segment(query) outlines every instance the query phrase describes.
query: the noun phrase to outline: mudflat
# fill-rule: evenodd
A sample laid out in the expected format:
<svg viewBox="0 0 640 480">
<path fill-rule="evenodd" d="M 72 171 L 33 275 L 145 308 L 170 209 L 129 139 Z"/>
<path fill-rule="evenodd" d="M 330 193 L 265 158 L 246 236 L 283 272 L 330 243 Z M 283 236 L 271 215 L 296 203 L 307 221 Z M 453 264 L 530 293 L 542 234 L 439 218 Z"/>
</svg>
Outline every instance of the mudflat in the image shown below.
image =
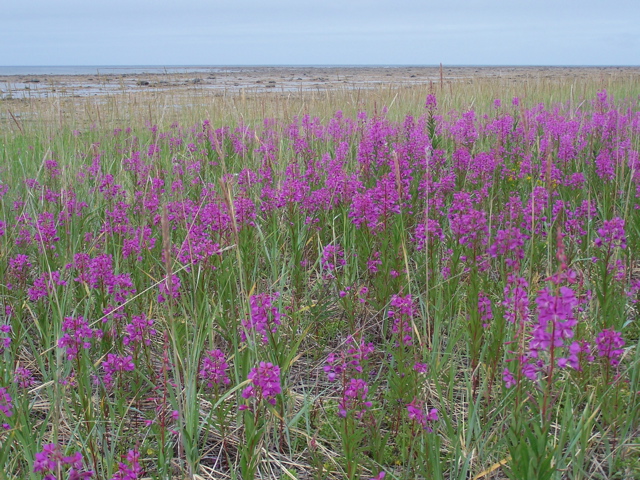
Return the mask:
<svg viewBox="0 0 640 480">
<path fill-rule="evenodd" d="M 640 76 L 640 67 L 560 67 L 466 66 L 460 67 L 450 66 L 337 67 L 259 67 L 185 67 L 184 73 L 177 70 L 166 71 L 156 68 L 146 72 L 142 69 L 133 73 L 101 73 L 97 67 L 95 74 L 0 75 L 0 99 L 41 98 L 61 96 L 82 97 L 148 91 L 168 91 L 197 89 L 231 93 L 240 91 L 259 92 L 307 91 L 358 88 L 372 88 L 382 85 L 406 86 L 480 80 L 494 78 L 509 82 L 544 80 L 552 81 L 588 77 L 605 80 L 611 77 Z"/>
</svg>

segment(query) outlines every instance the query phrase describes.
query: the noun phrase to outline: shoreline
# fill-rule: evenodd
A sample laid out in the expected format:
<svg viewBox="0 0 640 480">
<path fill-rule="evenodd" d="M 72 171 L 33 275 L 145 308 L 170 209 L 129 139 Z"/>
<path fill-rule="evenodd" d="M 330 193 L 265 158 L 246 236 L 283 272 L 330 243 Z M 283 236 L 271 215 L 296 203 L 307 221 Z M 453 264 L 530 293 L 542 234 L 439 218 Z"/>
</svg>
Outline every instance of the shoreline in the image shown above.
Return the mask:
<svg viewBox="0 0 640 480">
<path fill-rule="evenodd" d="M 98 67 L 95 74 L 28 74 L 0 75 L 0 100 L 37 98 L 88 97 L 143 92 L 170 92 L 196 90 L 233 93 L 250 92 L 258 93 L 308 91 L 321 91 L 343 89 L 371 88 L 382 85 L 405 86 L 426 86 L 454 82 L 493 79 L 510 82 L 519 82 L 541 80 L 555 81 L 570 78 L 607 78 L 625 76 L 640 76 L 640 67 L 626 66 L 592 67 L 526 66 L 445 66 L 441 67 L 399 66 L 372 67 L 362 66 L 263 66 L 259 67 L 179 67 L 186 72 L 173 72 L 168 66 L 165 72 L 99 73 Z M 141 69 L 146 67 L 106 67 L 104 68 Z"/>
</svg>

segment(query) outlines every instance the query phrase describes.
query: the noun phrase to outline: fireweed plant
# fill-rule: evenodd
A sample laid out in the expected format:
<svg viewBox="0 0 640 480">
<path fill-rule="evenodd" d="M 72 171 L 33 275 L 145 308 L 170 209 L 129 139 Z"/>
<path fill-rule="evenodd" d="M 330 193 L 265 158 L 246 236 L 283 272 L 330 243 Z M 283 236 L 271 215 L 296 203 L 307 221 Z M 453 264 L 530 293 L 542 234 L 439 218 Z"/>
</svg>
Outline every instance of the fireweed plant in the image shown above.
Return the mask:
<svg viewBox="0 0 640 480">
<path fill-rule="evenodd" d="M 320 117 L 301 115 L 288 122 L 275 117 L 224 125 L 206 117 L 195 123 L 138 123 L 107 130 L 100 122 L 85 126 L 65 124 L 36 133 L 18 123 L 0 132 L 0 450 L 1 478 L 110 478 L 396 478 L 631 478 L 639 476 L 640 365 L 638 311 L 640 296 L 640 117 L 637 100 L 615 99 L 603 89 L 594 97 L 551 105 L 531 105 L 519 97 L 455 110 L 442 88 L 398 121 L 384 107 Z"/>
</svg>

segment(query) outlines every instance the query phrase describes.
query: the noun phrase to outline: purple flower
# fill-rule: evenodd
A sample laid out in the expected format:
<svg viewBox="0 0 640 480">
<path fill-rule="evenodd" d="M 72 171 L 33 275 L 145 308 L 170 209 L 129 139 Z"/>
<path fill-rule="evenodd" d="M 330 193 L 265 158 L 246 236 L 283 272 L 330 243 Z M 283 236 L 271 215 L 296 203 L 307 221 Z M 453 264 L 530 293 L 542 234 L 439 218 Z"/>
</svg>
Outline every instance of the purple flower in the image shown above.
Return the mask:
<svg viewBox="0 0 640 480">
<path fill-rule="evenodd" d="M 413 367 L 414 371 L 417 371 L 415 372 L 426 374 L 428 369 L 428 365 L 426 363 L 416 362 Z"/>
<path fill-rule="evenodd" d="M 155 322 L 151 319 L 147 319 L 144 313 L 141 316 L 132 316 L 132 322 L 126 325 L 125 328 L 126 333 L 123 339 L 123 344 L 126 346 L 131 344 L 136 345 L 143 343 L 147 346 L 151 346 L 151 338 L 157 333 L 152 327 Z"/>
<path fill-rule="evenodd" d="M 356 418 L 361 418 L 365 411 L 372 406 L 371 402 L 366 400 L 368 392 L 368 384 L 362 379 L 351 378 L 343 393 L 343 396 L 338 406 L 338 412 L 339 416 L 345 418 L 350 411 L 355 411 Z"/>
<path fill-rule="evenodd" d="M 6 388 L 0 386 L 0 411 L 4 416 L 8 418 L 13 416 L 13 400 L 11 396 L 8 392 Z M 11 427 L 7 423 L 3 423 L 2 426 L 6 429 Z"/>
<path fill-rule="evenodd" d="M 113 257 L 110 255 L 102 254 L 92 258 L 87 254 L 80 253 L 74 256 L 74 262 L 66 267 L 69 269 L 75 269 L 77 276 L 74 281 L 87 284 L 91 288 L 99 290 L 104 293 L 109 294 L 118 303 L 123 303 L 127 297 L 136 292 L 131 278 L 129 274 L 114 274 Z"/>
<path fill-rule="evenodd" d="M 34 281 L 34 285 L 28 289 L 28 294 L 30 302 L 35 302 L 42 298 L 50 296 L 54 291 L 56 286 L 66 286 L 67 282 L 62 279 L 61 271 L 54 271 L 50 272 L 45 272 L 41 274 L 41 276 Z"/>
<path fill-rule="evenodd" d="M 396 184 L 395 176 L 388 174 L 379 179 L 375 187 L 361 192 L 355 193 L 350 206 L 349 217 L 358 228 L 365 226 L 370 230 L 377 231 L 385 229 L 389 218 L 392 214 L 399 214 L 401 210 L 399 189 Z"/>
<path fill-rule="evenodd" d="M 521 361 L 521 371 L 524 376 L 530 380 L 533 381 L 537 380 L 539 371 L 541 367 L 540 362 L 534 362 L 532 358 L 523 357 Z"/>
<path fill-rule="evenodd" d="M 339 244 L 334 245 L 327 245 L 323 250 L 321 258 L 321 264 L 323 269 L 332 272 L 336 270 L 340 267 L 346 264 L 344 257 L 344 252 L 342 248 Z"/>
<path fill-rule="evenodd" d="M 575 370 L 581 371 L 582 369 L 580 363 L 581 358 L 589 362 L 593 362 L 594 358 L 591 353 L 590 344 L 584 341 L 573 341 L 569 347 L 567 356 L 558 358 L 557 364 L 561 368 L 571 367 Z"/>
<path fill-rule="evenodd" d="M 230 381 L 227 374 L 228 365 L 222 351 L 218 349 L 206 352 L 199 375 L 202 380 L 206 381 L 209 388 L 219 385 L 228 385 Z"/>
<path fill-rule="evenodd" d="M 132 360 L 132 356 L 120 356 L 113 354 L 108 354 L 106 360 L 102 366 L 104 372 L 103 379 L 106 388 L 109 389 L 113 387 L 115 374 L 125 372 L 129 372 L 135 370 L 135 365 Z"/>
<path fill-rule="evenodd" d="M 91 348 L 91 339 L 102 337 L 102 331 L 97 329 L 91 329 L 83 316 L 77 317 L 65 317 L 62 327 L 62 331 L 65 332 L 58 342 L 58 348 L 65 348 L 65 352 L 68 360 L 74 360 L 78 355 L 82 349 L 87 349 Z"/>
<path fill-rule="evenodd" d="M 33 469 L 34 473 L 41 473 L 45 474 L 44 480 L 56 480 L 58 472 L 65 468 L 69 468 L 68 477 L 69 480 L 79 480 L 93 477 L 94 471 L 80 471 L 83 467 L 83 458 L 81 453 L 77 452 L 70 456 L 64 456 L 56 444 L 51 443 L 43 446 L 43 450 L 35 455 L 34 465 Z"/>
<path fill-rule="evenodd" d="M 616 169 L 614 157 L 612 158 L 612 153 L 609 148 L 605 147 L 600 150 L 597 155 L 595 161 L 596 172 L 600 178 L 607 182 L 614 180 L 616 176 L 615 167 Z"/>
<path fill-rule="evenodd" d="M 19 387 L 25 389 L 29 388 L 33 386 L 37 383 L 31 371 L 24 367 L 16 367 L 14 374 L 14 383 L 18 384 Z"/>
<path fill-rule="evenodd" d="M 382 264 L 382 260 L 380 260 L 380 252 L 376 251 L 368 261 L 367 259 L 367 267 L 369 271 L 373 274 L 377 273 L 379 269 L 379 266 L 383 265 Z"/>
<path fill-rule="evenodd" d="M 350 344 L 349 348 L 345 351 L 340 352 L 339 354 L 331 353 L 327 359 L 327 363 L 323 368 L 330 381 L 336 381 L 340 375 L 350 376 L 363 371 L 362 364 L 375 349 L 372 343 L 359 342 L 350 335 L 347 339 L 347 344 Z"/>
<path fill-rule="evenodd" d="M 432 430 L 429 424 L 438 421 L 439 418 L 437 409 L 432 409 L 427 412 L 423 401 L 419 401 L 414 397 L 413 401 L 406 406 L 409 418 L 417 423 L 426 431 L 431 432 Z"/>
<path fill-rule="evenodd" d="M 269 362 L 260 362 L 259 366 L 252 369 L 248 375 L 248 379 L 251 384 L 243 390 L 242 397 L 246 399 L 255 398 L 258 403 L 263 399 L 272 405 L 276 405 L 276 395 L 281 394 L 280 375 L 280 368 Z M 245 409 L 248 407 L 244 406 L 245 407 L 240 409 Z"/>
<path fill-rule="evenodd" d="M 539 292 L 536 301 L 538 305 L 538 324 L 534 326 L 532 334 L 533 337 L 530 343 L 531 355 L 537 357 L 539 351 L 547 351 L 553 346 L 554 348 L 563 347 L 565 339 L 573 338 L 574 335 L 573 328 L 577 323 L 573 311 L 579 303 L 572 289 L 568 287 L 564 286 L 559 288 L 559 295 L 553 295 L 547 287 Z"/>
<path fill-rule="evenodd" d="M 426 219 L 426 223 L 418 223 L 416 226 L 413 238 L 416 243 L 416 250 L 423 250 L 428 244 L 434 244 L 436 239 L 440 241 L 445 241 L 445 236 L 438 222 L 432 219 Z"/>
<path fill-rule="evenodd" d="M 481 316 L 481 320 L 485 328 L 489 326 L 489 322 L 493 319 L 493 315 L 492 310 L 491 301 L 487 295 L 483 292 L 479 292 L 478 299 L 478 311 Z"/>
<path fill-rule="evenodd" d="M 612 220 L 604 221 L 602 228 L 597 230 L 598 236 L 594 242 L 597 247 L 609 249 L 617 248 L 626 249 L 625 220 L 615 216 Z"/>
<path fill-rule="evenodd" d="M 118 470 L 110 480 L 137 480 L 143 473 L 139 462 L 140 458 L 140 453 L 136 450 L 128 450 L 126 457 L 125 462 L 118 462 Z"/>
<path fill-rule="evenodd" d="M 361 287 L 358 291 L 357 296 L 358 294 L 358 301 L 363 304 L 367 302 L 366 298 L 369 292 L 369 289 L 366 287 Z"/>
<path fill-rule="evenodd" d="M 32 265 L 27 255 L 19 254 L 9 259 L 9 266 L 7 275 L 11 282 L 15 282 L 20 287 L 24 287 L 26 284 L 28 275 Z"/>
<path fill-rule="evenodd" d="M 9 348 L 11 344 L 11 337 L 9 336 L 3 337 L 5 336 L 0 336 L 0 354 L 2 354 L 3 353 L 5 349 Z M 9 325 L 0 325 L 0 334 L 10 334 L 11 332 L 11 326 Z"/>
<path fill-rule="evenodd" d="M 251 199 L 244 197 L 240 196 L 235 198 L 234 203 L 234 209 L 236 221 L 240 228 L 244 226 L 248 226 L 252 227 L 255 226 L 256 212 L 256 207 L 254 203 Z"/>
<path fill-rule="evenodd" d="M 529 308 L 529 301 L 527 292 L 528 284 L 525 278 L 513 275 L 509 275 L 507 281 L 507 286 L 504 287 L 504 300 L 502 304 L 505 308 L 505 318 L 513 324 L 518 320 L 525 323 L 529 318 L 530 311 Z"/>
<path fill-rule="evenodd" d="M 38 242 L 38 246 L 41 251 L 48 250 L 55 250 L 55 246 L 54 244 L 60 240 L 57 231 L 54 215 L 48 212 L 43 212 L 38 217 L 37 223 L 34 226 L 36 230 L 35 240 Z"/>
<path fill-rule="evenodd" d="M 172 275 L 170 280 L 166 277 L 159 285 L 159 293 L 157 299 L 159 303 L 164 303 L 167 297 L 171 298 L 176 299 L 180 298 L 180 290 L 181 282 L 180 278 L 176 275 Z"/>
<path fill-rule="evenodd" d="M 414 307 L 411 295 L 401 296 L 403 295 L 393 295 L 390 302 L 391 309 L 388 312 L 388 316 L 394 320 L 392 327 L 392 332 L 400 337 L 400 343 L 409 346 L 412 344 L 412 323 L 411 323 L 414 313 L 415 307 Z"/>
<path fill-rule="evenodd" d="M 279 293 L 277 292 L 272 295 L 266 294 L 251 295 L 250 300 L 250 306 L 251 310 L 249 318 L 242 321 L 243 330 L 241 330 L 240 334 L 243 341 L 247 341 L 247 333 L 254 333 L 262 337 L 263 343 L 267 343 L 269 333 L 277 333 L 277 325 L 281 325 L 281 321 L 282 315 L 278 309 L 273 303 L 278 299 Z"/>
<path fill-rule="evenodd" d="M 598 351 L 598 356 L 609 359 L 610 365 L 616 366 L 620 363 L 620 359 L 624 351 L 622 348 L 625 344 L 625 342 L 622 338 L 621 333 L 613 330 L 614 329 L 605 329 L 597 335 L 596 344 Z"/>
<path fill-rule="evenodd" d="M 505 260 L 508 266 L 516 266 L 516 261 L 524 259 L 524 251 L 523 247 L 525 242 L 529 237 L 521 232 L 519 228 L 511 228 L 509 229 L 497 230 L 492 243 L 489 247 L 488 252 L 492 257 L 503 256 L 511 257 Z"/>
<path fill-rule="evenodd" d="M 512 387 L 516 385 L 516 379 L 508 368 L 503 369 L 503 381 L 505 382 L 505 386 L 507 389 Z"/>
<path fill-rule="evenodd" d="M 433 94 L 428 94 L 426 98 L 425 107 L 428 110 L 433 111 L 437 109 L 437 100 L 435 95 Z"/>
<path fill-rule="evenodd" d="M 139 262 L 143 259 L 142 254 L 142 250 L 152 250 L 155 246 L 156 240 L 153 236 L 151 227 L 145 225 L 142 227 L 137 228 L 133 233 L 131 238 L 124 238 L 123 243 L 122 251 L 124 259 L 134 254 Z"/>
<path fill-rule="evenodd" d="M 487 215 L 485 211 L 476 209 L 473 204 L 472 196 L 466 192 L 454 193 L 454 199 L 448 215 L 451 231 L 456 238 L 459 244 L 472 248 L 480 243 L 484 245 L 487 241 L 488 228 Z"/>
</svg>

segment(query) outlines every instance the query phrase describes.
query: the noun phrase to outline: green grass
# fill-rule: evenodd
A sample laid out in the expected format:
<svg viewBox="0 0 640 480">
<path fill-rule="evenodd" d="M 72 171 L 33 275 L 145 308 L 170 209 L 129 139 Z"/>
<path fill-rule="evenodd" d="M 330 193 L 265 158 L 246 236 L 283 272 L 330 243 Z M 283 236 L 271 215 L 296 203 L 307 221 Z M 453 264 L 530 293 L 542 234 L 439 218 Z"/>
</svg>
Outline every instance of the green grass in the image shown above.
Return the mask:
<svg viewBox="0 0 640 480">
<path fill-rule="evenodd" d="M 603 88 L 637 114 L 638 78 L 622 77 L 509 81 L 483 79 L 433 86 L 330 91 L 326 93 L 209 96 L 203 91 L 97 98 L 5 101 L 0 133 L 0 180 L 10 188 L 0 202 L 6 231 L 0 240 L 0 267 L 5 277 L 0 288 L 2 306 L 14 309 L 1 320 L 12 327 L 10 347 L 1 355 L 0 386 L 10 390 L 15 406 L 10 429 L 0 433 L 0 479 L 43 478 L 32 470 L 35 457 L 49 441 L 83 455 L 86 468 L 95 470 L 97 478 L 111 478 L 128 449 L 138 448 L 148 478 L 239 478 L 242 474 L 264 478 L 370 478 L 385 470 L 388 478 L 638 478 L 640 363 L 637 307 L 591 258 L 602 254 L 592 245 L 604 218 L 625 218 L 628 247 L 612 256 L 625 262 L 627 280 L 637 279 L 640 232 L 633 168 L 621 165 L 610 183 L 599 179 L 590 155 L 600 147 L 596 135 L 587 137 L 594 143 L 565 170 L 586 173 L 584 189 L 572 188 L 529 177 L 518 178 L 521 155 L 504 160 L 514 176 L 495 174 L 489 194 L 476 205 L 494 221 L 514 192 L 527 200 L 538 185 L 554 192 L 573 209 L 593 199 L 598 213 L 586 222 L 583 244 L 566 239 L 568 262 L 581 278 L 573 288 L 586 298 L 575 337 L 592 339 L 607 324 L 624 333 L 624 358 L 618 371 L 599 359 L 580 371 L 554 369 L 535 386 L 507 389 L 502 381 L 502 369 L 514 366 L 522 333 L 504 318 L 503 298 L 509 270 L 503 258 L 488 260 L 487 270 L 465 260 L 481 252 L 461 245 L 445 224 L 447 240 L 418 251 L 412 238 L 417 223 L 424 222 L 425 199 L 417 178 L 407 187 L 413 206 L 390 218 L 383 232 L 354 226 L 347 202 L 317 213 L 312 224 L 296 202 L 258 213 L 252 227 L 231 219 L 238 198 L 246 197 L 261 205 L 260 186 L 244 187 L 233 173 L 271 168 L 275 188 L 284 184 L 289 166 L 296 163 L 303 174 L 323 153 L 335 157 L 340 143 L 307 135 L 309 158 L 297 152 L 286 131 L 295 116 L 311 115 L 325 125 L 338 109 L 351 119 L 360 111 L 379 112 L 386 106 L 389 123 L 424 114 L 425 94 L 436 93 L 441 114 L 473 108 L 478 119 L 494 117 L 493 99 L 502 98 L 504 110 L 523 120 L 524 109 L 564 101 L 566 116 L 591 110 L 590 100 Z M 376 343 L 376 350 L 363 364 L 372 404 L 363 418 L 336 415 L 342 392 L 324 373 L 327 355 L 344 351 L 348 334 Z M 560 270 L 555 230 L 561 222 L 545 224 L 548 236 L 531 234 L 521 268 L 534 313 L 537 292 L 550 284 L 544 279 Z M 127 275 L 136 291 L 117 303 L 107 287 L 74 281 L 78 269 L 68 268 L 77 253 L 111 255 L 114 275 Z M 261 360 L 280 366 L 282 391 L 274 405 L 264 402 L 253 406 L 260 415 L 238 411 L 249 372 Z M 287 317 L 267 341 L 241 341 L 242 321 L 250 316 L 252 295 L 279 292 L 274 306 Z M 180 259 L 180 249 L 191 254 L 203 245 L 184 243 L 196 225 L 179 209 L 190 203 L 196 212 L 215 204 L 209 239 L 220 252 L 195 265 Z M 70 361 L 58 345 L 66 316 L 82 316 L 103 335 Z M 393 294 L 413 296 L 417 310 L 411 318 L 412 346 L 399 347 L 388 312 Z M 215 391 L 198 379 L 205 351 L 222 348 L 229 363 L 230 386 Z M 371 189 L 383 173 L 393 172 L 392 161 L 368 174 L 357 160 L 362 129 L 349 136 L 344 168 Z M 415 394 L 439 412 L 432 432 L 424 432 L 406 418 L 406 402 Z M 142 313 L 155 322 L 150 344 L 124 345 L 125 325 Z M 131 374 L 116 374 L 112 390 L 100 381 L 108 354 L 132 355 L 136 368 Z M 45 211 L 55 214 L 58 239 L 51 250 L 45 239 L 21 242 L 22 229 L 35 236 L 38 217 Z M 237 153 L 229 136 L 219 145 L 202 121 L 208 120 L 214 128 L 248 126 L 246 152 Z M 60 271 L 67 285 L 54 285 L 43 299 L 31 301 L 28 290 L 42 274 Z M 128 230 L 149 226 L 155 243 L 125 259 L 123 246 L 137 237 Z M 346 262 L 330 278 L 322 266 L 322 252 L 327 245 L 341 245 Z M 174 273 L 181 281 L 179 298 L 158 302 L 159 286 Z M 484 329 L 477 308 L 479 291 L 486 293 L 494 308 L 494 320 Z M 9 258 L 27 254 L 31 263 L 22 280 L 10 275 Z M 16 367 L 27 367 L 35 374 L 35 383 L 22 390 L 12 381 Z M 131 172 L 125 162 L 138 150 L 149 170 L 144 176 Z M 540 132 L 533 132 L 532 163 L 544 165 Z M 445 151 L 447 167 L 458 143 L 444 134 L 438 147 Z M 486 134 L 474 144 L 474 153 L 493 149 L 496 137 Z M 86 204 L 81 214 L 63 217 L 72 196 Z M 454 191 L 482 188 L 458 175 Z M 126 318 L 107 318 L 105 312 L 115 301 Z M 627 129 L 630 148 L 640 150 L 639 132 Z M 380 251 L 379 273 L 372 273 L 366 263 Z M 264 160 L 260 149 L 271 141 L 275 160 Z M 57 160 L 61 175 L 52 177 L 45 161 Z M 414 362 L 428 364 L 426 373 L 415 373 Z M 445 208 L 453 204 L 452 190 L 442 197 Z M 43 189 L 25 186 L 25 179 L 36 179 Z M 61 195 L 57 200 L 43 197 L 45 189 Z M 521 97 L 522 107 L 511 107 L 511 97 Z M 314 189 L 327 183 L 323 170 Z M 275 127 L 263 127 L 264 119 L 276 119 Z M 119 184 L 122 195 L 104 193 Z M 362 287 L 368 288 L 365 302 L 359 302 Z M 151 147 L 161 153 L 144 157 Z M 543 213 L 553 218 L 551 204 Z M 104 233 L 106 222 L 116 231 Z"/>
</svg>

